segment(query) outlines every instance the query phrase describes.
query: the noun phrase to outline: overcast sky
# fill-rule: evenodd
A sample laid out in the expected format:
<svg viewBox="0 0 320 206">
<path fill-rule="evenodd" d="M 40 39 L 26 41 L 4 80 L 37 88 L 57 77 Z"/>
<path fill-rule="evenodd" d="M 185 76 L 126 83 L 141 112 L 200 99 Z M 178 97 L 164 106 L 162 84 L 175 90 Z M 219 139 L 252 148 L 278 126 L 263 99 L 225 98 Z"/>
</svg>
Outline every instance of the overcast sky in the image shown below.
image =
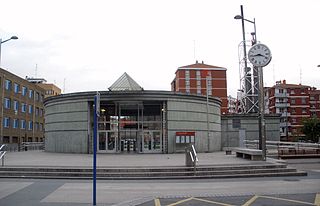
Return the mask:
<svg viewBox="0 0 320 206">
<path fill-rule="evenodd" d="M 170 84 L 178 67 L 193 64 L 196 60 L 203 61 L 208 64 L 227 68 L 228 94 L 234 96 L 239 88 L 239 71 L 238 46 L 242 39 L 241 21 L 233 19 L 235 15 L 240 14 L 240 5 L 244 5 L 244 17 L 250 20 L 256 19 L 257 39 L 268 46 L 272 52 L 273 58 L 269 65 L 264 68 L 264 80 L 265 86 L 272 86 L 278 80 L 286 79 L 287 83 L 304 84 L 320 88 L 320 67 L 316 66 L 320 64 L 320 0 L 270 0 L 266 1 L 250 0 L 245 1 L 233 0 L 112 0 L 7 0 L 0 0 L 0 38 L 4 40 L 14 35 L 18 36 L 20 40 L 5 42 L 2 46 L 2 58 L 1 67 L 22 77 L 28 76 L 45 78 L 50 83 L 54 83 L 67 93 L 83 91 L 105 90 L 125 72 L 138 82 L 145 90 L 170 90 Z M 253 30 L 253 24 L 245 22 L 247 40 L 251 38 L 250 34 Z"/>
</svg>

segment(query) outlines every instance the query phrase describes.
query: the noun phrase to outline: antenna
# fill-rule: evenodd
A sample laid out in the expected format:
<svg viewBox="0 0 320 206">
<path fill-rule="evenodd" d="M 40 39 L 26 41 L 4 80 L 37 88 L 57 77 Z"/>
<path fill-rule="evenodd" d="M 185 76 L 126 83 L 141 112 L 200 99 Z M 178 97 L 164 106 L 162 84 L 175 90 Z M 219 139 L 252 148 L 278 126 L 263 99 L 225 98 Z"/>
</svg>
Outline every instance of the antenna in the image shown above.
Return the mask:
<svg viewBox="0 0 320 206">
<path fill-rule="evenodd" d="M 275 84 L 275 65 L 273 63 L 273 81 L 272 85 Z"/>
<path fill-rule="evenodd" d="M 66 82 L 66 78 L 64 78 L 63 89 L 63 93 L 65 93 L 65 88 Z"/>
<path fill-rule="evenodd" d="M 196 59 L 196 50 L 195 46 L 196 42 L 197 41 L 193 40 L 193 45 L 194 49 L 193 47 L 194 52 L 193 50 L 194 56 L 194 62 Z"/>
<path fill-rule="evenodd" d="M 301 65 L 299 63 L 300 75 L 300 84 L 302 84 L 302 72 Z"/>
<path fill-rule="evenodd" d="M 37 72 L 38 68 L 37 67 L 37 63 L 35 66 L 35 78 L 37 78 Z"/>
</svg>

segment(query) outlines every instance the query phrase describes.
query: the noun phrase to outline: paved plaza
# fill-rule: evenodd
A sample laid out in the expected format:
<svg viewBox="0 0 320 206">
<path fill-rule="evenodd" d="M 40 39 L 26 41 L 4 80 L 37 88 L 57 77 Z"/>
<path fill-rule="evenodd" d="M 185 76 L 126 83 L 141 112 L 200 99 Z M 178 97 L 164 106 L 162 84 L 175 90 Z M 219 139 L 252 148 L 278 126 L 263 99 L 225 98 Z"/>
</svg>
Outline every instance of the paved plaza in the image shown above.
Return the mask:
<svg viewBox="0 0 320 206">
<path fill-rule="evenodd" d="M 246 206 L 269 205 L 320 205 L 320 178 L 319 158 L 306 161 L 290 160 L 301 169 L 307 168 L 310 175 L 306 177 L 279 177 L 257 178 L 218 179 L 170 180 L 98 180 L 97 185 L 97 205 L 102 206 L 116 205 L 121 206 L 129 205 L 152 206 L 168 205 L 173 206 L 210 205 L 242 205 Z M 0 206 L 7 206 L 80 206 L 92 205 L 92 181 L 88 180 L 26 179 L 0 179 Z M 75 154 L 49 153 L 41 151 L 28 151 L 24 152 L 10 152 L 6 155 L 5 166 L 27 167 L 31 166 L 36 167 L 92 167 L 92 155 L 86 154 Z M 148 167 L 181 166 L 185 164 L 185 154 L 98 154 L 97 159 L 98 167 Z M 218 165 L 261 164 L 266 163 L 261 161 L 251 161 L 238 158 L 234 155 L 227 155 L 223 152 L 199 154 L 199 165 Z M 268 158 L 267 162 L 272 163 L 276 161 Z"/>
</svg>

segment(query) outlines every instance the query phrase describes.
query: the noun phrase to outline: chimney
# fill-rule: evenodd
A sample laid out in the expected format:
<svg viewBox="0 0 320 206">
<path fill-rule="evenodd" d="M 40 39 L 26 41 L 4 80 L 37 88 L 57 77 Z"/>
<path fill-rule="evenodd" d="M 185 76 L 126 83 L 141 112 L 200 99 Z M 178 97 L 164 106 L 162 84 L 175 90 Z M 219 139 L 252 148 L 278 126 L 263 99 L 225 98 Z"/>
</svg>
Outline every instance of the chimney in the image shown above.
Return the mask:
<svg viewBox="0 0 320 206">
<path fill-rule="evenodd" d="M 198 64 L 198 60 L 196 60 L 196 64 Z"/>
<path fill-rule="evenodd" d="M 202 64 L 204 64 L 204 61 L 202 61 Z"/>
<path fill-rule="evenodd" d="M 283 80 L 283 84 L 286 84 L 286 80 Z"/>
</svg>

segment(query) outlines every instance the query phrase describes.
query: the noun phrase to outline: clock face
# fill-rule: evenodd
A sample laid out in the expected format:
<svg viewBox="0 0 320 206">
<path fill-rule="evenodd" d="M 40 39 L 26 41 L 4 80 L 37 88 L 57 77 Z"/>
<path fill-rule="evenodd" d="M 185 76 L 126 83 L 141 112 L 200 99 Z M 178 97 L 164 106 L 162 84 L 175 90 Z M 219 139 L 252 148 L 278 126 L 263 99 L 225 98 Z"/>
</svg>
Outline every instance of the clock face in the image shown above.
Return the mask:
<svg viewBox="0 0 320 206">
<path fill-rule="evenodd" d="M 267 65 L 268 65 L 271 60 L 272 57 L 270 49 L 265 45 L 263 44 L 257 44 L 250 48 L 250 49 L 248 53 L 248 57 L 250 62 L 255 66 L 258 66 L 263 67 Z"/>
</svg>

